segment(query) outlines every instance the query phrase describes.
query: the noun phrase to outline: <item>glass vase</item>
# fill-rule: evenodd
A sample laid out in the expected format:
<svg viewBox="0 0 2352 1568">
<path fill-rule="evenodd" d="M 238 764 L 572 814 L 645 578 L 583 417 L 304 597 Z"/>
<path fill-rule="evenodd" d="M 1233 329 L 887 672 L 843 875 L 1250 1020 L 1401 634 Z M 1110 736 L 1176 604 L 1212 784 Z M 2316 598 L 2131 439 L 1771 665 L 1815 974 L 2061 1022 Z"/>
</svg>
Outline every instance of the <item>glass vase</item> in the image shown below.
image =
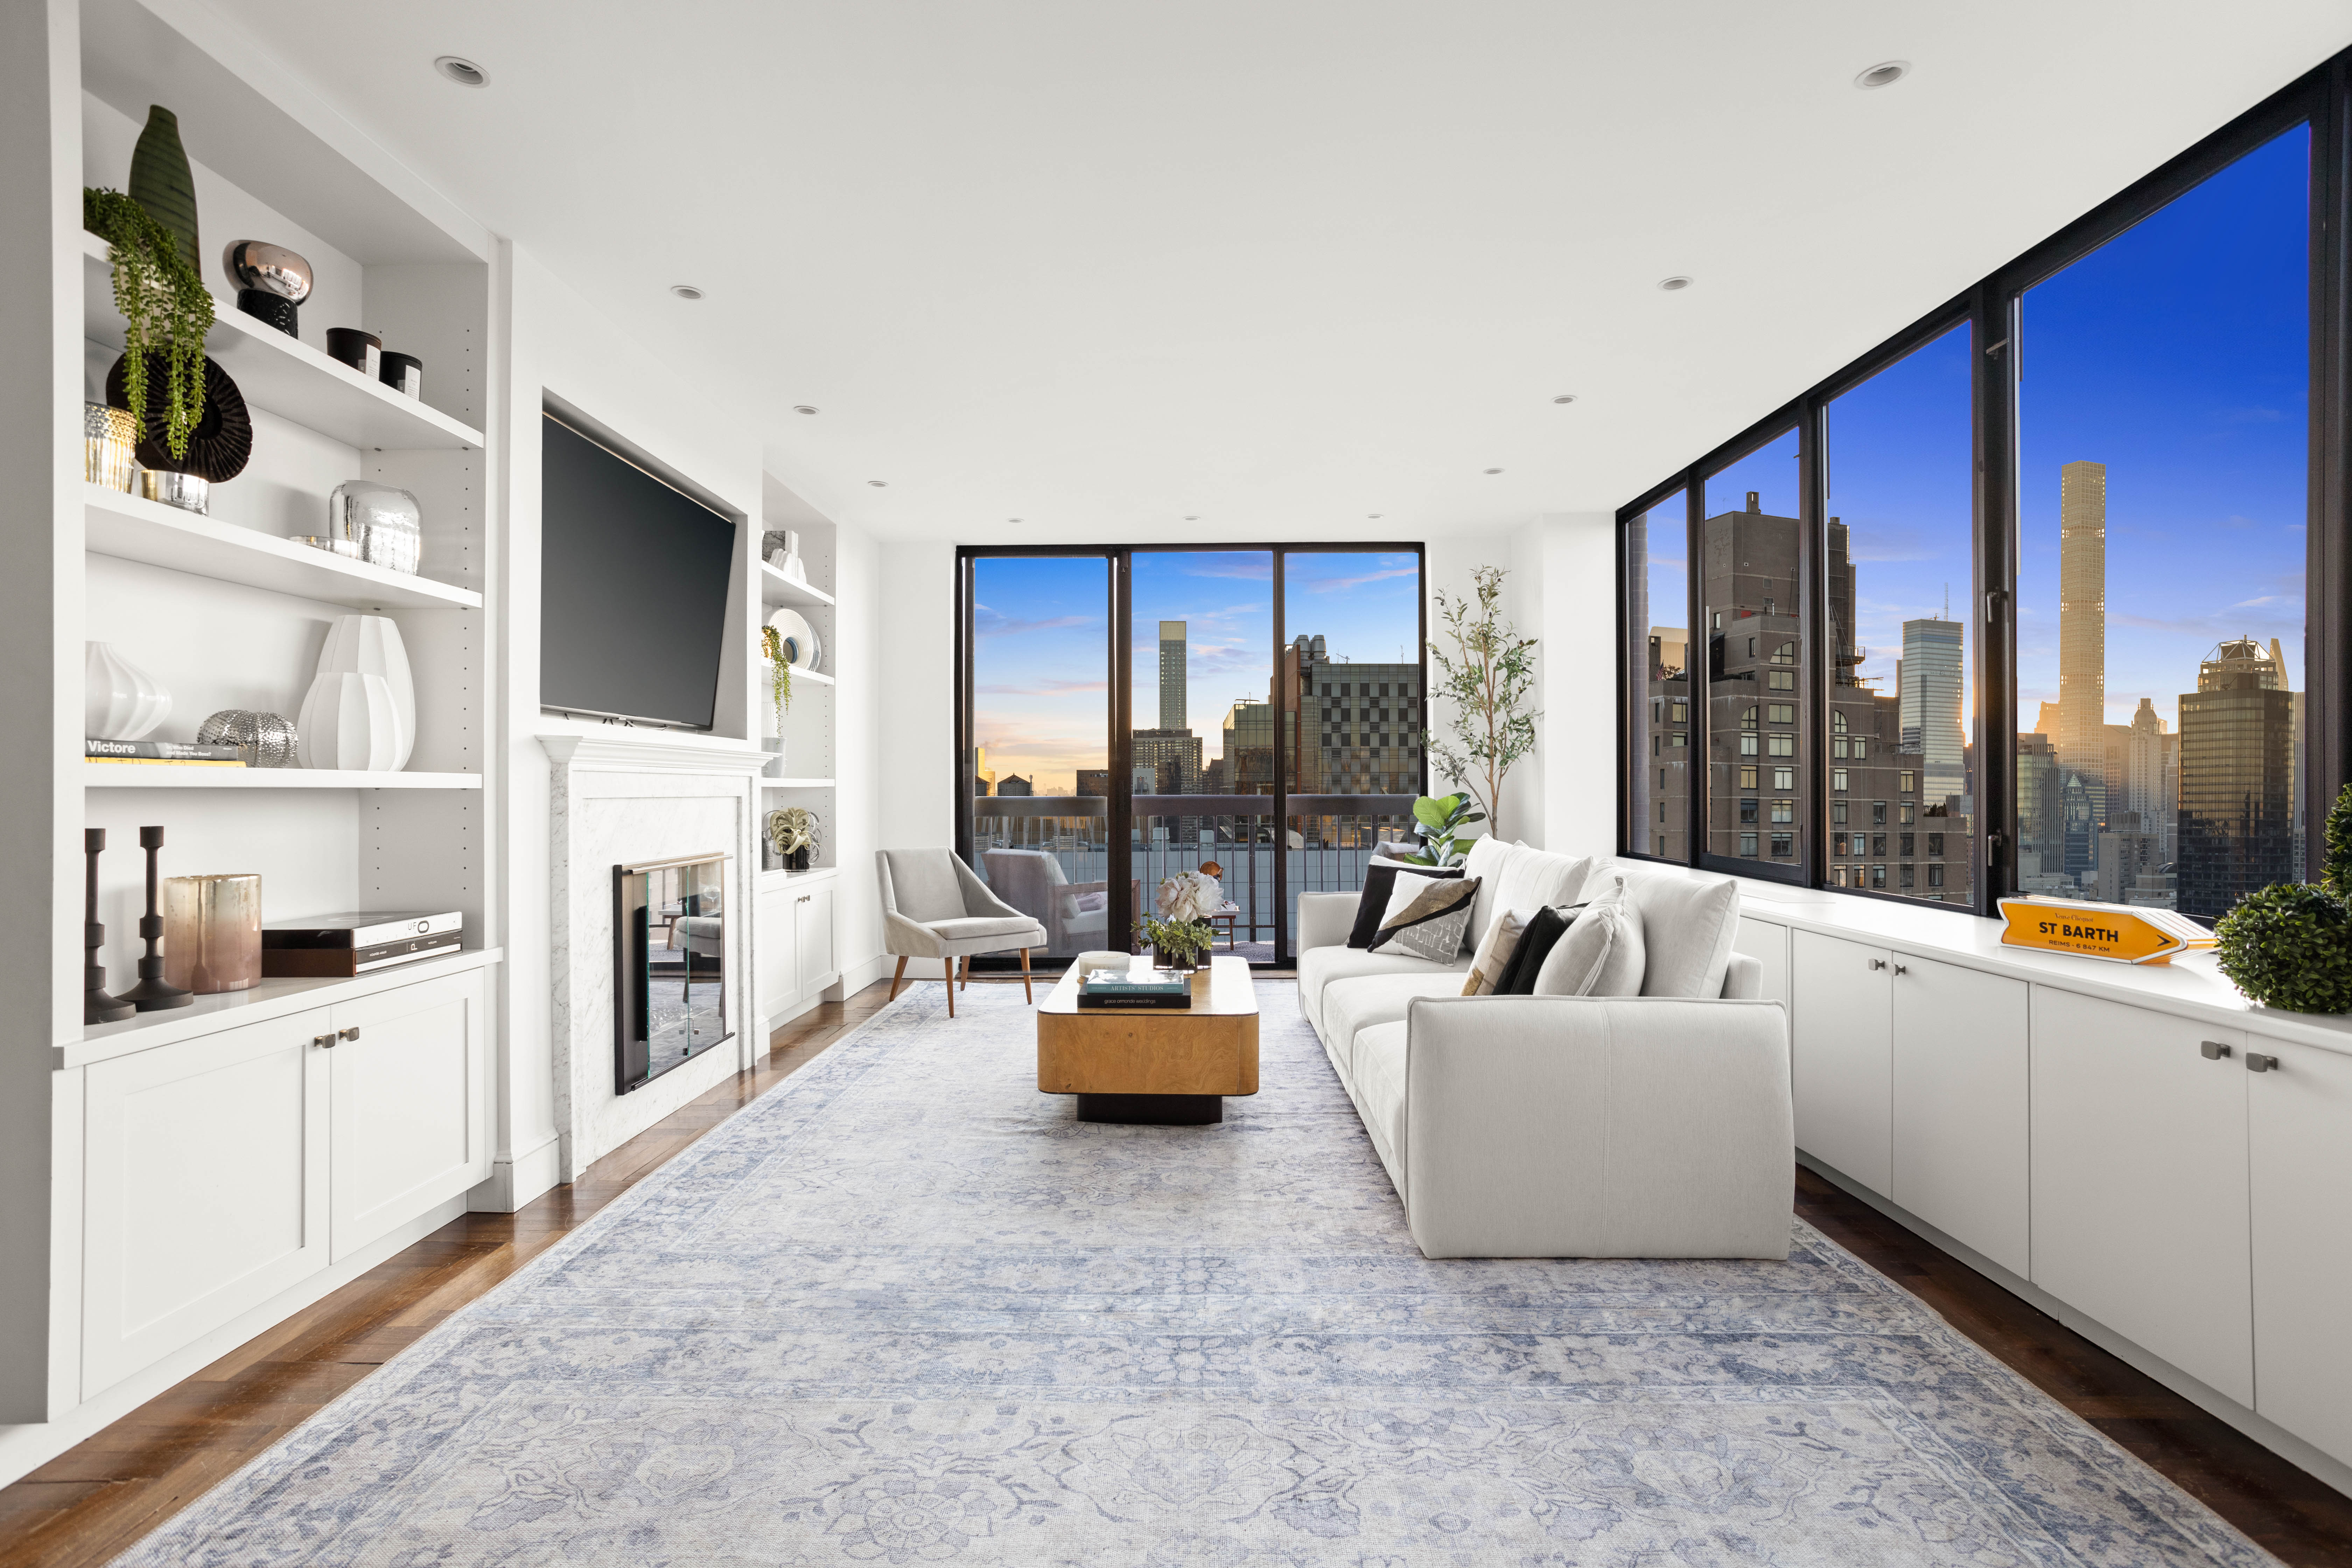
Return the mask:
<svg viewBox="0 0 2352 1568">
<path fill-rule="evenodd" d="M 261 879 L 256 873 L 171 877 L 163 881 L 163 976 L 168 983 L 202 995 L 252 988 L 261 977 Z"/>
</svg>

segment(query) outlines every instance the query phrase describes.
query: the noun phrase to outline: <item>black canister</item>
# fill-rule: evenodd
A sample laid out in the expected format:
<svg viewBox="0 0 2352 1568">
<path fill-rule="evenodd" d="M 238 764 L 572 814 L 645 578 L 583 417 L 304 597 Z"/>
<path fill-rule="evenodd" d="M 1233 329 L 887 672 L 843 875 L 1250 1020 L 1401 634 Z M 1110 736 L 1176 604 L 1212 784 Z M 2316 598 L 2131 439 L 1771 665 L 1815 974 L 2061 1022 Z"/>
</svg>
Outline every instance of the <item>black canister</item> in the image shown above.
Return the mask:
<svg viewBox="0 0 2352 1568">
<path fill-rule="evenodd" d="M 381 340 L 374 334 L 354 328 L 330 328 L 326 333 L 329 353 L 333 358 L 371 379 L 379 378 L 382 348 Z"/>
<path fill-rule="evenodd" d="M 393 351 L 383 351 L 381 355 L 380 379 L 385 384 L 412 398 L 421 398 L 422 378 L 422 361 L 417 356 Z"/>
<path fill-rule="evenodd" d="M 236 302 L 237 310 L 288 335 L 299 337 L 299 307 L 296 301 L 269 291 L 255 289 L 240 289 Z"/>
</svg>

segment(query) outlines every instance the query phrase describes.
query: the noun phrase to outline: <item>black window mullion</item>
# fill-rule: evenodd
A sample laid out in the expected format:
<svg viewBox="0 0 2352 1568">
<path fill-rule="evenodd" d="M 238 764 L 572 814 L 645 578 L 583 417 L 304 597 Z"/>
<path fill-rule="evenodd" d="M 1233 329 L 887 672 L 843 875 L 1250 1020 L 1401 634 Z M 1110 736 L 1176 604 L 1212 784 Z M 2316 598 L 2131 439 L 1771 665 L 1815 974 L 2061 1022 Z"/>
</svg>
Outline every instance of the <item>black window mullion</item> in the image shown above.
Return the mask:
<svg viewBox="0 0 2352 1568">
<path fill-rule="evenodd" d="M 1685 479 L 1686 609 L 1685 679 L 1690 707 L 1691 759 L 1685 765 L 1687 812 L 1685 865 L 1702 866 L 1706 850 L 1712 780 L 1710 647 L 1708 630 L 1704 624 L 1704 565 L 1701 547 L 1705 488 L 1695 468 Z"/>
<path fill-rule="evenodd" d="M 1132 931 L 1138 916 L 1133 893 L 1133 798 L 1131 552 L 1124 549 L 1108 552 L 1108 616 L 1111 633 L 1108 677 L 1110 696 L 1106 860 L 1109 918 L 1106 942 Z"/>
<path fill-rule="evenodd" d="M 1804 886 L 1819 886 L 1824 879 L 1827 861 L 1827 775 L 1831 703 L 1837 670 L 1828 645 L 1831 629 L 1827 607 L 1826 544 L 1828 479 L 1827 402 L 1816 396 L 1800 401 L 1800 560 L 1801 647 L 1805 661 L 1801 668 L 1811 700 L 1801 712 L 1800 745 L 1807 764 L 1801 784 L 1800 811 L 1810 829 L 1797 869 Z"/>
<path fill-rule="evenodd" d="M 2020 353 L 2021 296 L 1986 284 L 1972 298 L 1975 570 L 1970 614 L 1976 622 L 1977 751 L 1975 818 L 1978 838 L 1973 904 L 1978 913 L 1990 915 L 2015 886 L 2017 830 L 2015 823 L 2017 730 L 2015 616 L 2017 558 L 2017 425 L 2015 366 Z"/>
<path fill-rule="evenodd" d="M 2313 185 L 2310 229 L 2311 385 L 2306 524 L 2305 775 L 2297 787 L 2305 793 L 2305 877 L 2317 877 L 2325 849 L 2323 816 L 2352 775 L 2352 728 L 2345 710 L 2352 696 L 2352 58 L 2340 56 L 2329 66 L 2312 121 Z"/>
</svg>

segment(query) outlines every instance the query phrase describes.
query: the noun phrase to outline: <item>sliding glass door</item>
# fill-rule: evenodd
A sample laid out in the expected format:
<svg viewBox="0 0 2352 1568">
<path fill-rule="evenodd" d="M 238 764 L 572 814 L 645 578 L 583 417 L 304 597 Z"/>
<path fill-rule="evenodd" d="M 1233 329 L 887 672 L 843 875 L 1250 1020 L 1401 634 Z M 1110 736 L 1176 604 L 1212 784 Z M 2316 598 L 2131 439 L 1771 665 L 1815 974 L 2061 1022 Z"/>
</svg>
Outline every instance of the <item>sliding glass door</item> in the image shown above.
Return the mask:
<svg viewBox="0 0 2352 1568">
<path fill-rule="evenodd" d="M 1426 787 L 1422 552 L 1409 545 L 1204 550 L 1110 548 L 1048 552 L 963 550 L 959 722 L 958 850 L 1003 898 L 1046 927 L 1048 963 L 1098 948 L 1129 951 L 1160 880 L 1180 870 L 1205 870 L 1223 887 L 1225 907 L 1215 919 L 1215 951 L 1274 966 L 1294 960 L 1297 899 L 1301 891 L 1354 891 L 1378 843 L 1412 837 L 1412 803 Z"/>
</svg>

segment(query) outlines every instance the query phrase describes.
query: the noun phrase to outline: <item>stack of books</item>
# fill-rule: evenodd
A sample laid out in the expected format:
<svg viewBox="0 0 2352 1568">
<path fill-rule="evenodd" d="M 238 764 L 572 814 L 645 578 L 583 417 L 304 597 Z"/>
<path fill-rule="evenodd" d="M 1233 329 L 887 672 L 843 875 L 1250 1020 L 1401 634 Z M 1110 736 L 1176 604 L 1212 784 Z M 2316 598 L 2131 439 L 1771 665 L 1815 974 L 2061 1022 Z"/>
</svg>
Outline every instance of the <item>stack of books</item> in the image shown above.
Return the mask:
<svg viewBox="0 0 2352 1568">
<path fill-rule="evenodd" d="M 246 766 L 242 752 L 236 746 L 151 741 L 128 742 L 86 737 L 85 757 L 87 762 L 148 765 L 241 767 Z"/>
<path fill-rule="evenodd" d="M 1187 1009 L 1192 997 L 1189 975 L 1131 972 L 1098 972 L 1081 979 L 1076 1005 L 1082 1009 Z"/>
</svg>

